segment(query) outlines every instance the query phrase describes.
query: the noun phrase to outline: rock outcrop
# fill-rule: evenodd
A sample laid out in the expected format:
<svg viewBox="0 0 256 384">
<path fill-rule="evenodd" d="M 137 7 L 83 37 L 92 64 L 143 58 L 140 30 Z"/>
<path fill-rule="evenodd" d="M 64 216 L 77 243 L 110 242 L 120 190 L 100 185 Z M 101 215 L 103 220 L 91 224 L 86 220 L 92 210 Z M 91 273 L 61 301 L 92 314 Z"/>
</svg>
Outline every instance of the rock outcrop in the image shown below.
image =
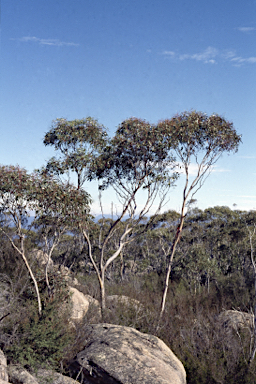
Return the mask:
<svg viewBox="0 0 256 384">
<path fill-rule="evenodd" d="M 84 350 L 78 354 L 76 360 L 70 365 L 74 375 L 80 374 L 77 380 L 83 383 L 112 384 L 186 384 L 186 375 L 184 367 L 180 361 L 166 345 L 166 344 L 157 337 L 141 333 L 134 328 L 108 324 L 92 324 L 86 326 L 84 336 L 87 341 Z"/>
<path fill-rule="evenodd" d="M 6 382 L 8 382 L 8 376 L 7 365 L 7 361 L 5 356 L 2 350 L 0 350 L 0 381 L 1 379 L 0 384 L 1 384 L 1 381 Z"/>
<path fill-rule="evenodd" d="M 30 374 L 27 370 L 22 367 L 18 365 L 10 365 L 9 367 L 8 365 L 8 370 L 10 381 L 11 383 L 16 384 L 39 384 L 35 377 Z"/>
<path fill-rule="evenodd" d="M 99 315 L 100 317 L 100 306 L 98 301 L 90 296 L 91 295 L 85 295 L 74 287 L 69 287 L 71 293 L 72 311 L 70 319 L 73 321 L 81 321 L 89 309 L 89 306 L 93 306 L 96 307 Z"/>
<path fill-rule="evenodd" d="M 110 309 L 114 308 L 117 306 L 122 306 L 124 309 L 124 307 L 129 310 L 129 309 L 135 311 L 137 314 L 137 312 L 141 312 L 144 310 L 143 306 L 138 300 L 131 298 L 127 296 L 121 295 L 110 295 L 112 296 L 108 296 L 106 300 L 107 307 Z"/>
<path fill-rule="evenodd" d="M 236 310 L 228 310 L 221 312 L 218 316 L 218 320 L 225 328 L 237 330 L 244 328 L 254 329 L 253 328 L 254 317 L 253 314 L 248 313 Z"/>
<path fill-rule="evenodd" d="M 54 264 L 52 259 L 50 257 L 49 264 L 49 270 L 56 270 L 54 271 L 62 275 L 65 280 L 70 284 L 77 285 L 79 284 L 77 278 L 73 277 L 71 272 L 69 268 L 65 266 L 56 264 Z M 31 251 L 30 256 L 36 261 L 39 268 L 44 271 L 47 263 L 48 263 L 48 256 L 43 250 L 37 249 L 35 249 Z"/>
<path fill-rule="evenodd" d="M 8 367 L 11 383 L 16 384 L 73 384 L 79 384 L 76 380 L 51 370 L 41 369 L 37 370 L 35 374 L 32 374 L 22 367 L 13 365 Z"/>
<path fill-rule="evenodd" d="M 39 384 L 45 384 L 49 383 L 54 384 L 77 384 L 79 383 L 75 380 L 69 377 L 63 375 L 57 372 L 50 370 L 43 369 L 39 369 L 36 373 L 37 381 L 38 379 Z"/>
<path fill-rule="evenodd" d="M 78 384 L 77 381 L 67 376 L 61 374 L 52 370 L 43 369 L 39 369 L 33 374 L 29 373 L 26 369 L 19 365 L 11 365 L 7 366 L 6 358 L 3 352 L 0 349 L 0 384 L 6 384 L 10 383 L 15 384 L 72 384 Z"/>
</svg>

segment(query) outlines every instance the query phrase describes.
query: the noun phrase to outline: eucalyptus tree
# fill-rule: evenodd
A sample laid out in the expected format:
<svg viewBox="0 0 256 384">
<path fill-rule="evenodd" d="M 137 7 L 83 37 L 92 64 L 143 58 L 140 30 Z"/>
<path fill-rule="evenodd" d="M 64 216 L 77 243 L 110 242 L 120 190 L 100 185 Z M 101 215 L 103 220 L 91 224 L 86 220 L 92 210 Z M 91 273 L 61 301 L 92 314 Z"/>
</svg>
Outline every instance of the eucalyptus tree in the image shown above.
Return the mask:
<svg viewBox="0 0 256 384">
<path fill-rule="evenodd" d="M 35 215 L 32 225 L 37 230 L 40 240 L 40 244 L 47 258 L 45 269 L 45 273 L 46 283 L 50 294 L 51 291 L 48 276 L 48 271 L 50 264 L 53 251 L 58 245 L 64 234 L 73 229 L 78 225 L 79 220 L 89 220 L 90 216 L 90 207 L 91 199 L 88 193 L 81 189 L 78 189 L 69 183 L 62 183 L 51 177 L 37 173 L 34 178 L 33 189 L 31 196 L 36 202 L 36 206 L 34 211 Z"/>
<path fill-rule="evenodd" d="M 35 201 L 30 199 L 29 195 L 32 185 L 32 181 L 28 173 L 23 169 L 19 167 L 9 166 L 0 166 L 0 210 L 3 221 L 0 229 L 9 240 L 14 248 L 22 258 L 29 272 L 34 284 L 37 296 L 39 314 L 41 314 L 42 306 L 38 285 L 34 274 L 28 261 L 25 248 L 25 243 L 26 231 L 25 231 L 30 213 L 35 207 Z M 11 232 L 6 229 L 9 227 L 14 227 Z"/>
<path fill-rule="evenodd" d="M 29 262 L 25 241 L 29 233 L 29 229 L 40 226 L 43 227 L 43 241 L 46 241 L 45 248 L 48 252 L 48 262 L 46 266 L 46 281 L 49 288 L 48 275 L 48 269 L 51 253 L 64 227 L 65 229 L 79 219 L 80 215 L 84 217 L 88 214 L 90 199 L 87 193 L 80 191 L 68 184 L 64 185 L 58 182 L 51 177 L 47 176 L 43 176 L 37 173 L 30 174 L 24 169 L 17 166 L 0 166 L 0 212 L 2 221 L 0 229 L 3 234 L 8 238 L 13 247 L 22 258 L 28 270 L 34 284 L 37 296 L 39 315 L 42 311 L 42 305 L 37 281 Z M 49 227 L 54 233 L 54 239 L 51 245 L 47 242 L 49 239 Z M 29 224 L 29 217 L 33 219 Z"/>
<path fill-rule="evenodd" d="M 168 191 L 176 177 L 176 172 L 170 175 L 170 171 L 174 168 L 174 159 L 168 152 L 161 132 L 158 127 L 140 119 L 132 118 L 121 123 L 117 130 L 115 135 L 110 141 L 107 137 L 106 130 L 95 120 L 91 118 L 80 120 L 68 121 L 64 119 L 58 119 L 54 121 L 51 130 L 45 135 L 44 144 L 54 146 L 55 150 L 60 151 L 60 157 L 50 159 L 45 167 L 41 170 L 41 174 L 50 174 L 61 177 L 71 171 L 77 173 L 77 188 L 82 189 L 83 183 L 87 180 L 98 180 L 100 204 L 103 218 L 100 223 L 97 245 L 95 243 L 95 224 L 86 218 L 80 220 L 79 227 L 88 246 L 88 253 L 98 278 L 101 294 L 101 306 L 103 314 L 106 306 L 105 283 L 105 276 L 107 268 L 121 255 L 125 244 L 133 241 L 138 230 L 138 225 L 153 207 L 153 204 L 157 201 L 156 211 L 160 208 Z M 101 197 L 103 192 L 110 187 L 113 195 L 120 207 L 113 217 L 111 222 L 106 223 Z M 143 194 L 142 203 L 137 201 L 141 190 Z"/>
<path fill-rule="evenodd" d="M 206 179 L 209 175 L 214 165 L 223 153 L 236 152 L 241 141 L 241 137 L 233 127 L 233 123 L 216 114 L 209 116 L 201 112 L 193 111 L 191 112 L 184 112 L 166 120 L 160 122 L 158 126 L 165 138 L 166 145 L 175 153 L 181 169 L 185 175 L 185 179 L 182 197 L 180 216 L 176 231 L 168 258 L 168 265 L 166 275 L 165 286 L 163 294 L 160 315 L 160 320 L 164 311 L 170 275 L 176 248 L 180 239 L 186 215 L 186 206 L 189 200 L 193 199 L 196 193 L 203 185 Z M 192 175 L 191 168 L 192 164 L 196 166 L 196 174 Z"/>
<path fill-rule="evenodd" d="M 98 244 L 99 255 L 98 259 L 91 248 L 90 227 L 81 224 L 81 229 L 88 246 L 89 256 L 97 275 L 101 292 L 101 307 L 104 314 L 106 305 L 105 282 L 105 274 L 109 265 L 114 262 L 121 253 L 125 245 L 133 241 L 146 227 L 139 225 L 156 203 L 156 213 L 160 209 L 165 199 L 166 194 L 176 178 L 175 171 L 170 176 L 170 170 L 173 170 L 175 165 L 173 157 L 169 155 L 159 128 L 141 119 L 131 118 L 122 122 L 110 142 L 104 149 L 102 154 L 96 158 L 91 169 L 90 180 L 98 179 L 100 193 L 111 187 L 119 204 L 119 211 L 115 212 L 115 216 L 105 232 L 101 231 Z M 110 250 L 109 245 L 111 239 L 118 230 L 120 238 L 115 243 L 115 247 Z M 139 194 L 142 190 L 143 194 L 142 202 L 139 198 Z M 102 216 L 104 217 L 103 206 L 102 207 Z"/>
</svg>

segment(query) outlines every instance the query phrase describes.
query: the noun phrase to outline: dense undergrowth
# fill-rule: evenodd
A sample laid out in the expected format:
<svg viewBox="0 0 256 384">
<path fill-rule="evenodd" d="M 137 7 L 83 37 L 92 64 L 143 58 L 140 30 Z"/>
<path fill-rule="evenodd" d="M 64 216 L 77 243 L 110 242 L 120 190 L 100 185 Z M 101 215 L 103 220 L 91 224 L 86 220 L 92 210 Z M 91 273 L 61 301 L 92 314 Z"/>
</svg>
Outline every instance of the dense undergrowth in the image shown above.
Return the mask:
<svg viewBox="0 0 256 384">
<path fill-rule="evenodd" d="M 184 364 L 187 374 L 187 384 L 217 384 L 246 383 L 251 384 L 256 382 L 256 365 L 254 360 L 250 365 L 250 351 L 251 341 L 249 329 L 236 331 L 225 328 L 218 320 L 219 313 L 224 309 L 228 309 L 232 299 L 234 307 L 249 311 L 250 305 L 246 289 L 235 302 L 226 284 L 216 290 L 214 286 L 209 294 L 206 289 L 197 294 L 191 293 L 184 283 L 175 281 L 171 284 L 166 311 L 158 330 L 156 331 L 159 313 L 159 301 L 161 297 L 162 278 L 153 273 L 139 278 L 135 277 L 122 283 L 118 282 L 109 284 L 108 289 L 110 294 L 120 294 L 128 296 L 140 301 L 142 305 L 140 311 L 129 306 L 125 310 L 121 303 L 106 313 L 105 322 L 134 327 L 140 331 L 157 335 L 168 345 Z M 20 311 L 14 316 L 14 312 L 2 322 L 1 333 L 1 346 L 4 350 L 10 363 L 19 363 L 27 368 L 36 369 L 43 366 L 58 369 L 67 374 L 69 363 L 82 348 L 85 341 L 83 337 L 83 327 L 90 322 L 95 322 L 95 310 L 89 311 L 82 324 L 76 326 L 76 330 L 68 324 L 66 309 L 60 313 L 60 302 L 67 302 L 65 287 L 62 287 L 63 291 L 52 300 L 45 300 L 43 315 L 39 317 L 37 311 L 36 298 L 29 297 L 28 289 L 23 294 L 22 300 L 18 303 Z M 88 286 L 83 286 L 85 293 L 97 292 L 97 278 L 90 276 L 88 280 Z M 25 295 L 27 299 L 23 302 Z"/>
<path fill-rule="evenodd" d="M 120 306 L 115 313 L 110 313 L 107 321 L 123 325 L 132 326 L 143 332 L 154 334 L 163 340 L 179 358 L 185 366 L 188 384 L 218 384 L 246 383 L 251 384 L 256 382 L 256 361 L 250 362 L 252 343 L 250 328 L 234 330 L 226 327 L 218 320 L 218 316 L 224 309 L 237 308 L 247 312 L 252 309 L 250 299 L 248 302 L 248 293 L 249 287 L 244 287 L 243 291 L 239 285 L 239 281 L 233 282 L 231 291 L 230 286 L 231 282 L 223 281 L 217 288 L 213 286 L 210 290 L 204 289 L 199 293 L 192 293 L 183 281 L 173 281 L 168 297 L 168 302 L 164 316 L 157 332 L 156 325 L 158 324 L 159 306 L 162 290 L 162 277 L 153 273 L 141 279 L 134 279 L 128 283 L 124 284 L 122 288 L 118 285 L 111 286 L 109 290 L 114 294 L 124 294 L 139 300 L 143 305 L 145 310 L 139 313 L 135 310 L 124 313 L 124 309 Z M 235 294 L 236 288 L 239 292 L 239 296 Z"/>
<path fill-rule="evenodd" d="M 160 248 L 157 244 L 161 228 L 163 238 L 168 231 L 167 244 L 174 228 L 170 225 L 160 228 L 158 220 L 153 230 L 133 246 L 126 249 L 123 256 L 126 269 L 122 266 L 120 260 L 111 267 L 107 276 L 106 289 L 108 295 L 125 295 L 140 302 L 142 306 L 136 307 L 130 306 L 124 307 L 121 302 L 105 312 L 105 319 L 100 319 L 95 308 L 90 309 L 82 323 L 74 325 L 70 324 L 68 317 L 70 310 L 70 299 L 67 283 L 57 268 L 49 272 L 50 291 L 45 282 L 44 271 L 30 260 L 39 285 L 43 306 L 42 316 L 38 315 L 36 297 L 33 284 L 21 260 L 9 244 L 6 238 L 1 237 L 0 264 L 1 269 L 0 282 L 0 346 L 6 354 L 9 363 L 18 363 L 30 369 L 35 369 L 44 366 L 69 374 L 69 363 L 84 346 L 83 329 L 90 322 L 105 322 L 134 327 L 139 331 L 156 335 L 168 345 L 185 366 L 188 384 L 252 384 L 256 382 L 256 360 L 250 361 L 255 343 L 253 332 L 249 327 L 233 329 L 223 325 L 218 316 L 224 310 L 236 309 L 248 313 L 252 312 L 255 304 L 254 276 L 250 260 L 251 251 L 243 222 L 236 220 L 235 213 L 226 209 L 222 213 L 222 218 L 213 223 L 205 213 L 200 222 L 198 211 L 191 222 L 187 221 L 172 272 L 166 307 L 162 321 L 158 323 L 160 306 L 164 283 L 166 262 Z M 54 262 L 59 264 L 64 261 L 80 284 L 77 288 L 99 300 L 100 292 L 96 275 L 91 267 L 86 254 L 86 247 L 77 247 L 76 238 L 67 236 L 54 253 Z M 34 249 L 37 243 L 32 234 L 26 244 L 28 250 Z"/>
</svg>

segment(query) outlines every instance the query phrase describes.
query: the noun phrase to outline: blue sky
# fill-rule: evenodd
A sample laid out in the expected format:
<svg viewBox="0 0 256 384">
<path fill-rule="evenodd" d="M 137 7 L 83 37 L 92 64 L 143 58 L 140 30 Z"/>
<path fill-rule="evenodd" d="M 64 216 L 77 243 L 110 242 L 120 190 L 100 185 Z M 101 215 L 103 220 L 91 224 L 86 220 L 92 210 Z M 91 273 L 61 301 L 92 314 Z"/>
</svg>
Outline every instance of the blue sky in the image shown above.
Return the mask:
<svg viewBox="0 0 256 384">
<path fill-rule="evenodd" d="M 200 110 L 208 114 L 217 113 L 231 121 L 242 136 L 243 143 L 236 155 L 223 156 L 197 196 L 199 209 L 217 205 L 227 205 L 231 207 L 236 204 L 238 209 L 256 209 L 256 131 L 255 127 L 256 117 L 256 1 L 215 0 L 208 2 L 201 0 L 190 1 L 150 0 L 43 0 L 1 0 L 0 93 L 0 164 L 19 164 L 30 171 L 41 166 L 53 154 L 52 150 L 44 147 L 42 141 L 44 135 L 50 128 L 52 120 L 62 117 L 69 119 L 81 118 L 89 115 L 97 119 L 109 129 L 112 135 L 120 122 L 131 116 L 141 117 L 154 123 L 185 110 Z M 171 193 L 169 202 L 166 208 L 179 209 L 181 198 L 181 181 Z M 88 184 L 86 188 L 95 195 L 95 187 Z"/>
</svg>

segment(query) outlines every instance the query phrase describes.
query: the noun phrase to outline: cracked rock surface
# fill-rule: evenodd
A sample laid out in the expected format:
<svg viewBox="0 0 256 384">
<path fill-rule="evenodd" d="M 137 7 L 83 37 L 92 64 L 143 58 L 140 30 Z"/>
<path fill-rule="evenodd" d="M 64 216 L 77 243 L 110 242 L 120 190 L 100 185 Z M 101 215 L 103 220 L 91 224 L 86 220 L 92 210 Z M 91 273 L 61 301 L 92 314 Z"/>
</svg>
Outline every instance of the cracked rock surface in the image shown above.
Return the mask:
<svg viewBox="0 0 256 384">
<path fill-rule="evenodd" d="M 76 361 L 72 364 L 71 369 L 80 375 L 78 380 L 85 384 L 89 383 L 94 384 L 186 384 L 186 375 L 185 370 L 181 362 L 167 346 L 165 343 L 155 336 L 144 334 L 130 327 L 121 326 L 109 324 L 90 324 L 85 329 L 85 335 L 86 344 L 84 350 L 77 355 Z"/>
</svg>

